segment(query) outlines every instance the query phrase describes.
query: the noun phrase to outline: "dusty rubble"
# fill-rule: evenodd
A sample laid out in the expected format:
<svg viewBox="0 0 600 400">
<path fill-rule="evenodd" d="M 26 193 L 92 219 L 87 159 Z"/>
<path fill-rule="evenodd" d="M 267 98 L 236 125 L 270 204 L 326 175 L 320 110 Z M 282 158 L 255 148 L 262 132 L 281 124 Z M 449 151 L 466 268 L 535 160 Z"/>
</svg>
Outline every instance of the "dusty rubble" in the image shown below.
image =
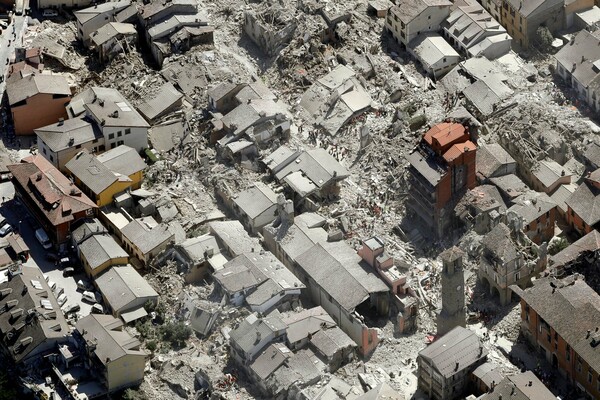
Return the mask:
<svg viewBox="0 0 600 400">
<path fill-rule="evenodd" d="M 312 15 L 304 14 L 290 42 L 275 56 L 265 58 L 257 46 L 242 34 L 241 24 L 248 5 L 238 1 L 227 0 L 214 2 L 202 1 L 213 25 L 218 27 L 214 34 L 215 47 L 201 46 L 167 60 L 161 72 L 153 69 L 139 51 L 120 55 L 105 67 L 98 66 L 75 43 L 73 21 L 59 24 L 48 21 L 30 27 L 25 42 L 28 46 L 50 47 L 48 51 L 63 52 L 48 68 L 71 74 L 72 84 L 80 90 L 90 86 L 109 86 L 117 89 L 135 105 L 152 96 L 165 81 L 186 80 L 184 108 L 176 114 L 189 124 L 186 140 L 161 156 L 146 172 L 145 188 L 165 195 L 176 210 L 173 217 L 191 237 L 207 232 L 206 224 L 216 209 L 228 213 L 216 199 L 215 186 L 226 184 L 232 192 L 239 192 L 258 180 L 268 181 L 266 174 L 222 162 L 208 142 L 209 121 L 203 110 L 207 105 L 206 88 L 225 81 L 243 82 L 257 76 L 288 105 L 302 131 L 291 137 L 289 146 L 296 148 L 323 147 L 352 173 L 342 184 L 341 197 L 337 202 L 322 205 L 318 212 L 330 219 L 330 229 L 341 229 L 346 240 L 357 249 L 360 239 L 377 235 L 387 243 L 387 252 L 411 265 L 410 276 L 419 283 L 422 306 L 419 312 L 419 329 L 414 335 L 396 335 L 391 323 L 382 328 L 384 339 L 367 360 L 356 360 L 321 381 L 318 388 L 337 377 L 350 386 L 349 391 L 357 395 L 383 381 L 408 396 L 416 391 L 416 356 L 436 329 L 434 311 L 440 299 L 439 264 L 435 260 L 439 245 L 417 240 L 411 244 L 405 241 L 417 234 L 399 229 L 404 213 L 402 202 L 408 191 L 404 157 L 421 138 L 424 128 L 447 117 L 455 108 L 444 89 L 421 74 L 407 54 L 399 50 L 388 37 L 382 36 L 383 20 L 367 16 L 367 2 L 354 0 L 335 2 L 338 7 L 348 11 L 352 18 L 339 27 L 339 41 L 325 43 L 318 39 L 320 25 L 313 23 Z M 480 141 L 514 146 L 529 162 L 547 156 L 562 162 L 581 153 L 586 140 L 600 130 L 566 98 L 550 77 L 539 75 L 535 82 L 512 88 L 517 91 L 485 122 Z M 252 384 L 229 363 L 227 342 L 221 330 L 235 326 L 246 314 L 240 310 L 228 310 L 218 321 L 209 337 L 201 339 L 193 336 L 182 350 L 154 354 L 140 391 L 152 399 L 192 398 L 205 385 L 211 386 L 213 398 L 253 398 Z M 318 79 L 339 64 L 353 67 L 376 106 L 354 118 L 333 136 L 325 134 L 306 121 L 299 104 L 303 94 Z M 518 339 L 519 305 L 501 309 L 475 289 L 475 263 L 467 264 L 468 308 L 473 313 L 486 312 L 482 325 L 476 330 L 484 337 L 494 336 L 513 342 Z M 149 272 L 147 279 L 161 295 L 160 301 L 173 316 L 178 314 L 186 284 L 171 265 Z M 476 256 L 481 237 L 472 232 L 461 239 L 461 248 Z M 488 341 L 492 356 L 507 372 L 516 370 L 492 341 Z M 208 282 L 194 290 L 198 298 L 218 304 L 211 296 L 212 288 Z M 537 61 L 538 70 L 546 69 L 551 59 Z M 369 143 L 361 145 L 360 136 L 368 131 Z"/>
</svg>

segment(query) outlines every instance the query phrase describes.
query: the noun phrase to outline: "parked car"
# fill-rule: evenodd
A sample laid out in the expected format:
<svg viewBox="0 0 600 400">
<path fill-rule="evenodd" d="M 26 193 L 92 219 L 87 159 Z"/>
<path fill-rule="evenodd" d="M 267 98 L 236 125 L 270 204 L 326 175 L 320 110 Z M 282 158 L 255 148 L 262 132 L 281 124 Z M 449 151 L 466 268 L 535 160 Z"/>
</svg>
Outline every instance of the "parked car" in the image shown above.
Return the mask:
<svg viewBox="0 0 600 400">
<path fill-rule="evenodd" d="M 71 304 L 68 304 L 62 307 L 61 309 L 65 315 L 67 314 L 74 313 L 80 310 L 81 308 L 79 304 L 75 303 Z"/>
<path fill-rule="evenodd" d="M 64 288 L 60 286 L 56 286 L 53 291 L 55 296 L 58 297 L 62 294 L 64 293 Z"/>
<path fill-rule="evenodd" d="M 52 261 L 55 262 L 59 261 L 60 257 L 59 255 L 53 252 L 47 252 L 45 255 L 45 256 L 48 261 Z"/>
<path fill-rule="evenodd" d="M 90 303 L 96 303 L 97 301 L 94 292 L 88 291 L 84 291 L 83 294 L 82 299 Z"/>
<path fill-rule="evenodd" d="M 75 272 L 74 268 L 70 267 L 68 267 L 63 270 L 63 276 L 66 277 L 72 276 L 76 273 Z"/>
<path fill-rule="evenodd" d="M 35 236 L 36 238 L 40 243 L 43 247 L 43 248 L 47 250 L 51 248 L 52 247 L 52 243 L 51 243 L 49 238 L 45 231 L 44 232 L 43 228 L 38 228 L 35 232 Z"/>
<path fill-rule="evenodd" d="M 62 307 L 66 302 L 68 300 L 67 296 L 63 293 L 57 299 L 58 304 Z"/>
<path fill-rule="evenodd" d="M 53 290 L 55 289 L 57 285 L 56 282 L 52 281 L 53 280 L 48 280 L 48 285 L 52 291 Z"/>
<path fill-rule="evenodd" d="M 77 281 L 77 289 L 83 291 L 92 291 L 93 289 L 93 287 L 90 282 L 89 282 L 85 280 L 81 280 Z"/>
<path fill-rule="evenodd" d="M 54 18 L 58 16 L 58 11 L 53 9 L 44 9 L 42 13 L 42 16 L 45 18 Z"/>
<path fill-rule="evenodd" d="M 104 307 L 100 304 L 97 303 L 92 306 L 91 311 L 93 313 L 100 314 L 105 314 Z"/>
<path fill-rule="evenodd" d="M 3 237 L 13 231 L 13 227 L 9 224 L 7 223 L 3 225 L 0 228 L 0 237 Z"/>
</svg>

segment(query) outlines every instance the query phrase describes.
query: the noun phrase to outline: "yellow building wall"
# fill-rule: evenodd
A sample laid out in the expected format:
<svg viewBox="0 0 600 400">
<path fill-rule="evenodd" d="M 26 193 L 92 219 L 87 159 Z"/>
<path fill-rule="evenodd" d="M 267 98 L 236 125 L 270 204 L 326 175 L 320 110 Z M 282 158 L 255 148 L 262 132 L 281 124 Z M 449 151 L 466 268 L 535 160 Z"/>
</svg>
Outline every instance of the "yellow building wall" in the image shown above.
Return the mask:
<svg viewBox="0 0 600 400">
<path fill-rule="evenodd" d="M 120 193 L 133 186 L 131 182 L 122 182 L 116 181 L 110 186 L 98 195 L 96 197 L 96 204 L 100 207 L 111 204 L 115 195 Z"/>
<path fill-rule="evenodd" d="M 112 266 L 119 265 L 124 265 L 128 264 L 128 257 L 113 258 L 104 263 L 100 266 L 93 270 L 90 268 L 89 264 L 85 258 L 83 254 L 81 256 L 81 260 L 84 266 L 85 271 L 88 276 L 93 277 L 97 276 Z"/>
<path fill-rule="evenodd" d="M 134 190 L 139 189 L 141 186 L 143 178 L 143 171 L 139 171 L 139 172 L 129 175 L 129 177 L 131 180 L 131 188 Z"/>
<path fill-rule="evenodd" d="M 129 354 L 122 357 L 117 360 L 111 361 L 107 366 L 107 382 L 109 392 L 137 384 L 143 380 L 145 365 L 145 356 Z"/>
</svg>

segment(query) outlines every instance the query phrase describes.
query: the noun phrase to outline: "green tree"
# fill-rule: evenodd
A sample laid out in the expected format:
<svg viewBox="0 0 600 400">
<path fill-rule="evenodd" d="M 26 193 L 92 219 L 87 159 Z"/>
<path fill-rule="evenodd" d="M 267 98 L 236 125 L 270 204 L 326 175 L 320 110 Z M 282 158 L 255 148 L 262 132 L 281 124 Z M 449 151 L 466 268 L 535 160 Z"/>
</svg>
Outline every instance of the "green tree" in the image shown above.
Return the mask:
<svg viewBox="0 0 600 400">
<path fill-rule="evenodd" d="M 192 329 L 184 323 L 179 321 L 177 322 L 169 322 L 165 324 L 160 327 L 160 334 L 163 341 L 168 342 L 175 348 L 180 348 L 185 346 L 185 341 L 190 337 L 192 333 Z"/>
<path fill-rule="evenodd" d="M 548 27 L 544 26 L 539 26 L 536 31 L 536 40 L 542 50 L 549 50 L 554 40 L 554 38 Z"/>
<path fill-rule="evenodd" d="M 7 374 L 5 370 L 1 370 L 0 373 L 0 400 L 13 400 L 17 398 L 17 392 L 14 385 L 14 382 L 11 381 Z"/>
</svg>

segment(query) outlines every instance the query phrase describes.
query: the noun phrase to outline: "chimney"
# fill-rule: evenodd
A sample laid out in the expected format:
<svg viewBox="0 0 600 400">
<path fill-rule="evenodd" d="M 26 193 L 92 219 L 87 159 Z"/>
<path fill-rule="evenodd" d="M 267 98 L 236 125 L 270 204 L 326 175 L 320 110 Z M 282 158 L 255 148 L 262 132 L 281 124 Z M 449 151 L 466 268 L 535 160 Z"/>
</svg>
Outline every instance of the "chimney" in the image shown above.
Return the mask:
<svg viewBox="0 0 600 400">
<path fill-rule="evenodd" d="M 62 126 L 64 123 L 64 118 L 60 117 L 62 118 L 59 118 L 58 122 L 58 126 Z"/>
<path fill-rule="evenodd" d="M 528 384 L 528 386 L 532 386 L 532 381 L 529 381 Z"/>
<path fill-rule="evenodd" d="M 455 367 L 455 371 L 458 371 L 459 367 L 459 362 L 456 362 Z"/>
<path fill-rule="evenodd" d="M 104 100 L 102 99 L 98 99 L 98 101 L 99 105 L 103 107 L 104 105 Z"/>
<path fill-rule="evenodd" d="M 590 337 L 591 333 L 591 330 L 588 329 L 587 332 L 586 339 Z"/>
</svg>

